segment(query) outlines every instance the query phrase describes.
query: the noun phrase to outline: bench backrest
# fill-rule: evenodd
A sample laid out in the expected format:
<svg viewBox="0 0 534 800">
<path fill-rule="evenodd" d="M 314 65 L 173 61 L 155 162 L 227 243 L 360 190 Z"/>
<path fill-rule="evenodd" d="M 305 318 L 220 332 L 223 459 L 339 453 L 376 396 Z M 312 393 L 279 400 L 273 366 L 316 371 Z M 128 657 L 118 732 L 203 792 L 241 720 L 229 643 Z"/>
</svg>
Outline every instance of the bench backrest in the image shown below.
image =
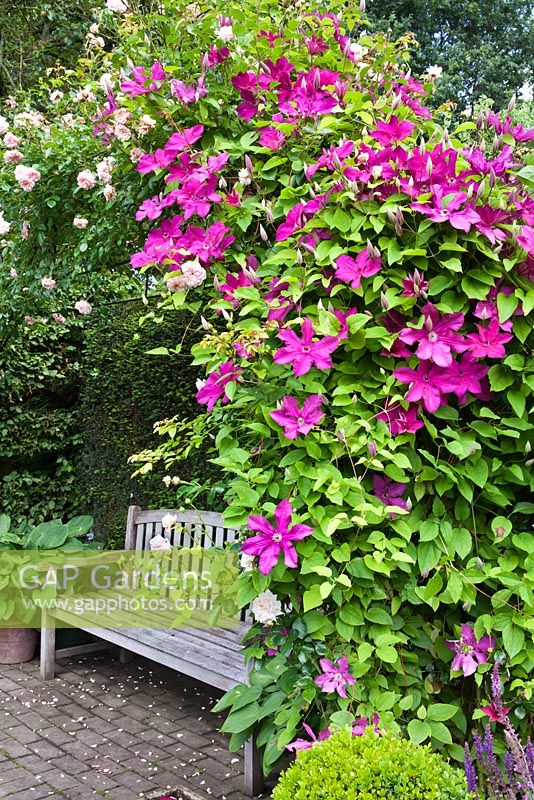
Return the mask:
<svg viewBox="0 0 534 800">
<path fill-rule="evenodd" d="M 125 544 L 125 550 L 150 550 L 150 541 L 156 534 L 162 534 L 161 520 L 165 515 L 170 514 L 174 515 L 178 521 L 172 532 L 170 539 L 173 546 L 185 547 L 200 546 L 207 549 L 213 546 L 222 547 L 236 539 L 238 534 L 237 530 L 225 526 L 222 515 L 218 513 L 206 511 L 179 511 L 170 509 L 144 510 L 137 506 L 130 506 L 128 510 Z"/>
</svg>

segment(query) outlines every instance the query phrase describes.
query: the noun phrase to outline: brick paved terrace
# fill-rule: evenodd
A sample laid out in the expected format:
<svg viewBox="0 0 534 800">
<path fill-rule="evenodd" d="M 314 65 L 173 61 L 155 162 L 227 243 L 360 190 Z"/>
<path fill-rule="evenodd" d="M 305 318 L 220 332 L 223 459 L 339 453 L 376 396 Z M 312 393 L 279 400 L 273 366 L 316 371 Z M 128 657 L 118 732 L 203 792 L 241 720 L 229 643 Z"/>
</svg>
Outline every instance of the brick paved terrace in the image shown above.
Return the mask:
<svg viewBox="0 0 534 800">
<path fill-rule="evenodd" d="M 226 737 L 218 732 L 222 718 L 209 712 L 220 693 L 139 657 L 123 666 L 111 652 L 58 662 L 56 679 L 46 683 L 40 682 L 37 661 L 14 667 L 0 666 L 0 797 L 12 800 L 36 800 L 49 797 L 58 800 L 85 800 L 92 797 L 104 797 L 110 800 L 132 800 L 157 797 L 169 790 L 184 789 L 175 796 L 225 800 L 244 800 L 242 775 L 243 763 L 242 753 L 228 753 Z"/>
</svg>

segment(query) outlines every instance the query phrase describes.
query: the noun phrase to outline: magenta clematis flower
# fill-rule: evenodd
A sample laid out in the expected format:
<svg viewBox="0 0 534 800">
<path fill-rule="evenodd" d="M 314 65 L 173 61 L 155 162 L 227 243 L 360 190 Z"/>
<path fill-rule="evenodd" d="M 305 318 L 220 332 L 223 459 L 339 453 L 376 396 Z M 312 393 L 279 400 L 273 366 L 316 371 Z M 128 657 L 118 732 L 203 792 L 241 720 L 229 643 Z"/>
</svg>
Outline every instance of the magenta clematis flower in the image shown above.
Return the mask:
<svg viewBox="0 0 534 800">
<path fill-rule="evenodd" d="M 439 366 L 446 367 L 452 363 L 452 352 L 463 352 L 468 348 L 462 336 L 456 333 L 463 325 L 464 317 L 462 313 L 447 314 L 440 316 L 439 310 L 429 303 L 422 308 L 424 315 L 422 328 L 416 329 L 408 327 L 402 330 L 399 335 L 400 340 L 408 344 L 419 343 L 415 354 L 423 361 L 430 360 Z"/>
<path fill-rule="evenodd" d="M 424 273 L 421 273 L 416 269 L 413 274 L 408 274 L 406 278 L 402 281 L 403 291 L 402 296 L 407 297 L 419 297 L 425 294 L 429 287 L 429 282 L 425 280 Z"/>
<path fill-rule="evenodd" d="M 429 361 L 424 361 L 415 369 L 407 367 L 400 367 L 394 371 L 394 375 L 401 383 L 410 384 L 409 390 L 404 398 L 409 401 L 415 401 L 422 400 L 426 410 L 433 413 L 443 404 L 442 392 L 444 392 L 443 385 L 443 381 L 446 374 L 445 370 L 434 365 Z"/>
<path fill-rule="evenodd" d="M 445 194 L 442 185 L 435 184 L 432 188 L 432 204 L 412 203 L 410 207 L 429 217 L 433 222 L 442 222 L 449 221 L 452 226 L 467 233 L 473 225 L 480 221 L 480 215 L 469 205 L 462 207 L 467 201 L 467 196 L 462 192 L 451 191 Z"/>
<path fill-rule="evenodd" d="M 331 734 L 328 727 L 322 730 L 317 737 L 309 726 L 303 722 L 303 726 L 310 738 L 309 740 L 299 738 L 286 745 L 286 749 L 290 751 L 296 752 L 300 750 L 306 750 L 312 748 L 315 743 L 329 738 Z"/>
<path fill-rule="evenodd" d="M 530 254 L 534 256 L 534 228 L 530 226 L 522 226 L 521 230 L 521 234 L 517 237 L 517 241 L 520 246 Z"/>
<path fill-rule="evenodd" d="M 274 151 L 280 149 L 284 144 L 286 140 L 285 134 L 281 131 L 272 127 L 267 126 L 261 129 L 259 136 L 259 141 L 260 145 Z"/>
<path fill-rule="evenodd" d="M 230 399 L 226 393 L 226 385 L 231 382 L 238 380 L 243 371 L 230 361 L 222 363 L 219 369 L 209 374 L 207 380 L 199 390 L 196 395 L 197 402 L 201 404 L 207 404 L 208 412 L 211 412 L 216 402 L 222 397 L 222 404 L 228 403 Z"/>
<path fill-rule="evenodd" d="M 345 281 L 349 281 L 352 288 L 357 289 L 361 287 L 361 279 L 365 277 L 370 277 L 376 274 L 380 271 L 382 264 L 380 254 L 373 247 L 373 254 L 371 255 L 368 247 L 359 253 L 355 259 L 347 254 L 343 254 L 336 259 L 336 278 Z"/>
<path fill-rule="evenodd" d="M 424 425 L 423 421 L 417 419 L 418 409 L 417 405 L 409 405 L 406 410 L 398 403 L 391 406 L 387 402 L 384 410 L 376 415 L 376 418 L 386 422 L 392 435 L 396 436 L 405 433 L 414 433 Z"/>
<path fill-rule="evenodd" d="M 299 408 L 297 401 L 294 397 L 286 396 L 283 398 L 281 410 L 271 411 L 270 415 L 272 419 L 284 428 L 284 436 L 289 439 L 295 439 L 301 434 L 305 435 L 324 418 L 324 413 L 321 412 L 322 395 L 312 395 L 306 399 L 302 408 Z"/>
<path fill-rule="evenodd" d="M 376 129 L 370 131 L 369 135 L 380 143 L 381 145 L 386 146 L 394 142 L 402 141 L 410 136 L 416 125 L 408 120 L 399 120 L 396 116 L 392 116 L 389 122 L 378 122 Z"/>
<path fill-rule="evenodd" d="M 323 692 L 328 693 L 332 693 L 336 692 L 341 698 L 347 698 L 346 686 L 355 684 L 355 679 L 349 671 L 347 657 L 338 658 L 335 663 L 325 658 L 320 659 L 320 666 L 323 673 L 315 678 L 316 685 L 320 686 Z"/>
<path fill-rule="evenodd" d="M 293 510 L 289 500 L 284 499 L 277 506 L 274 513 L 276 526 L 272 525 L 265 517 L 257 515 L 250 515 L 248 519 L 248 528 L 253 531 L 259 531 L 258 535 L 245 540 L 242 544 L 242 552 L 250 555 L 259 557 L 259 571 L 264 575 L 268 574 L 276 565 L 281 551 L 284 556 L 284 563 L 289 568 L 295 568 L 298 563 L 298 557 L 292 542 L 298 541 L 312 534 L 313 530 L 309 526 L 302 524 L 296 524 L 289 528 Z"/>
<path fill-rule="evenodd" d="M 514 337 L 509 333 L 502 333 L 497 318 L 492 318 L 487 327 L 477 324 L 478 333 L 474 334 L 469 334 L 465 337 L 468 343 L 470 355 L 473 359 L 477 359 L 486 357 L 491 358 L 504 358 L 506 354 L 504 344 L 510 341 Z"/>
<path fill-rule="evenodd" d="M 339 341 L 337 337 L 329 336 L 313 341 L 315 333 L 310 319 L 306 318 L 302 324 L 301 329 L 301 339 L 291 329 L 281 329 L 278 334 L 279 338 L 285 343 L 285 347 L 280 348 L 274 355 L 274 362 L 280 364 L 293 364 L 294 375 L 299 377 L 307 373 L 314 366 L 322 370 L 326 370 L 332 368 L 331 354 L 338 347 Z"/>
<path fill-rule="evenodd" d="M 384 505 L 397 507 L 403 509 L 407 509 L 407 503 L 402 497 L 407 485 L 402 483 L 397 483 L 393 481 L 385 476 L 373 474 L 373 491 L 375 495 Z"/>
<path fill-rule="evenodd" d="M 443 392 L 456 394 L 459 398 L 464 398 L 468 391 L 477 397 L 483 392 L 482 381 L 486 376 L 490 368 L 477 363 L 473 358 L 471 353 L 467 353 L 459 361 L 454 361 L 445 372 L 441 384 L 441 388 Z"/>
<path fill-rule="evenodd" d="M 452 664 L 452 669 L 462 671 L 465 677 L 475 673 L 479 665 L 487 663 L 488 659 L 488 652 L 494 649 L 495 641 L 492 637 L 485 635 L 479 640 L 476 639 L 473 628 L 467 624 L 461 625 L 461 635 L 459 640 L 447 640 L 446 645 L 455 655 Z"/>
<path fill-rule="evenodd" d="M 363 735 L 366 729 L 372 725 L 376 735 L 382 735 L 382 731 L 379 727 L 380 719 L 379 714 L 375 712 L 370 722 L 366 716 L 363 716 L 356 720 L 352 724 L 352 735 L 355 736 Z"/>
</svg>

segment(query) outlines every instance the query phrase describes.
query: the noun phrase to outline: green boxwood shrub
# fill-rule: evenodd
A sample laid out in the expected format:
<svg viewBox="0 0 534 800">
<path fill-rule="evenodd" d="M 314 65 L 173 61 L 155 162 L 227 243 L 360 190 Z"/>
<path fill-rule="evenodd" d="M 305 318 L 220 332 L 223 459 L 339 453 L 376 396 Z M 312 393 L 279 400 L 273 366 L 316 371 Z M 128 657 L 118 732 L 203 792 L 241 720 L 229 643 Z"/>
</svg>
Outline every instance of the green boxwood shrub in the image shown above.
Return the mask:
<svg viewBox="0 0 534 800">
<path fill-rule="evenodd" d="M 300 752 L 295 763 L 285 771 L 273 793 L 273 800 L 405 800 L 465 800 L 468 796 L 463 772 L 451 766 L 428 746 L 419 745 L 387 735 L 380 737 L 370 730 L 361 736 L 352 736 L 350 731 L 343 730 L 308 750 Z"/>
</svg>

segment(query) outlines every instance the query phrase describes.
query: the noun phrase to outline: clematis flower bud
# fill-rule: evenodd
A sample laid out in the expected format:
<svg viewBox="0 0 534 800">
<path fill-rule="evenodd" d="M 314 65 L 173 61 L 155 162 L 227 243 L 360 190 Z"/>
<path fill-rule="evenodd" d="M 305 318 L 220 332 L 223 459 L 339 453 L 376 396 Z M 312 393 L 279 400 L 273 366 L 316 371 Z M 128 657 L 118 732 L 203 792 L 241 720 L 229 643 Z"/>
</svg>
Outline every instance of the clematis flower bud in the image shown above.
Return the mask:
<svg viewBox="0 0 534 800">
<path fill-rule="evenodd" d="M 510 114 L 514 109 L 516 105 L 516 95 L 514 94 L 510 100 L 507 109 Z"/>
<path fill-rule="evenodd" d="M 389 220 L 392 224 L 395 224 L 397 219 L 396 214 L 396 213 L 391 207 L 387 207 L 386 210 L 386 214 Z"/>
<path fill-rule="evenodd" d="M 433 166 L 432 158 L 429 156 L 427 160 L 426 167 L 426 173 L 429 178 L 432 174 L 434 165 Z"/>
<path fill-rule="evenodd" d="M 297 249 L 296 254 L 296 259 L 298 264 L 300 265 L 302 264 L 304 259 L 303 256 L 302 251 L 299 249 Z"/>
<path fill-rule="evenodd" d="M 222 309 L 221 313 L 226 322 L 230 322 L 232 318 L 230 314 L 224 309 Z"/>
<path fill-rule="evenodd" d="M 481 199 L 479 198 L 485 193 L 486 189 L 486 180 L 484 177 L 480 182 L 477 191 L 477 199 Z"/>
<path fill-rule="evenodd" d="M 401 93 L 397 93 L 394 98 L 391 104 L 391 109 L 395 110 L 401 106 L 402 102 L 402 97 Z"/>
<path fill-rule="evenodd" d="M 477 130 L 481 130 L 484 125 L 484 120 L 483 116 L 480 112 L 477 116 L 476 121 L 476 126 Z"/>
<path fill-rule="evenodd" d="M 210 331 L 211 327 L 207 320 L 201 315 L 201 325 L 204 330 L 209 331 Z"/>
<path fill-rule="evenodd" d="M 270 206 L 266 206 L 265 212 L 267 221 L 271 224 L 275 223 L 274 222 L 274 215 Z"/>
<path fill-rule="evenodd" d="M 213 281 L 214 287 L 218 292 L 220 290 L 221 284 L 219 280 L 215 274 Z"/>
<path fill-rule="evenodd" d="M 366 0 L 360 0 L 359 7 L 359 9 L 361 13 L 365 13 L 366 7 Z"/>
<path fill-rule="evenodd" d="M 251 176 L 253 173 L 253 165 L 251 160 L 249 156 L 245 155 L 244 159 L 245 163 L 245 165 Z"/>
<path fill-rule="evenodd" d="M 424 138 L 422 138 L 421 141 L 419 148 L 419 152 L 422 158 L 426 153 L 426 143 Z"/>
<path fill-rule="evenodd" d="M 380 299 L 381 308 L 385 311 L 387 311 L 390 307 L 390 305 L 384 292 L 381 292 Z"/>
<path fill-rule="evenodd" d="M 367 447 L 369 455 L 372 457 L 376 456 L 377 452 L 377 447 L 376 442 L 372 441 L 368 443 Z"/>
<path fill-rule="evenodd" d="M 524 452 L 525 454 L 529 454 L 531 452 L 532 448 L 530 441 L 527 441 L 524 448 Z"/>
<path fill-rule="evenodd" d="M 407 511 L 411 511 L 413 507 L 413 505 L 412 501 L 410 497 L 408 497 L 406 501 L 406 509 Z"/>
<path fill-rule="evenodd" d="M 259 226 L 259 231 L 261 239 L 265 242 L 268 242 L 269 240 L 268 234 L 260 223 Z"/>
<path fill-rule="evenodd" d="M 471 183 L 467 191 L 466 196 L 468 201 L 470 201 L 472 199 L 474 192 L 474 183 Z"/>
</svg>

